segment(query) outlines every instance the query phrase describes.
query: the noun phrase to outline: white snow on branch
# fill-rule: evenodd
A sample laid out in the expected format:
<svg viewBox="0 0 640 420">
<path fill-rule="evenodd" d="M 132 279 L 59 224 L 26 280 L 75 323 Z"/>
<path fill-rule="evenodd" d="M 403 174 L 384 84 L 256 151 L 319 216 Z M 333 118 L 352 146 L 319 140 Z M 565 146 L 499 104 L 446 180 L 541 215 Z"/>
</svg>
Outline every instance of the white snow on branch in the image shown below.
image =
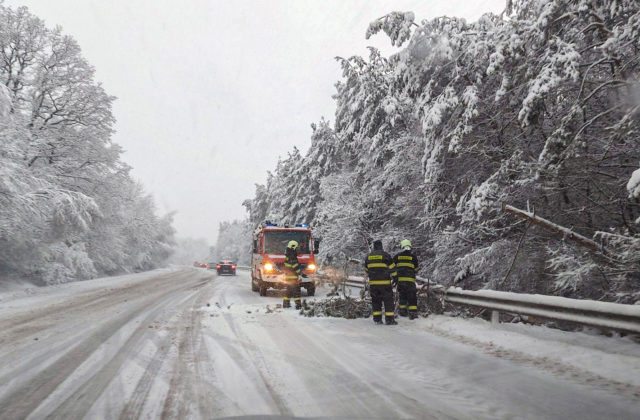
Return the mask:
<svg viewBox="0 0 640 420">
<path fill-rule="evenodd" d="M 8 116 L 11 109 L 12 104 L 11 95 L 9 90 L 4 84 L 0 84 L 0 117 L 4 118 Z"/>
<path fill-rule="evenodd" d="M 636 169 L 632 174 L 632 175 L 627 184 L 627 189 L 631 197 L 638 198 L 640 197 L 640 169 Z"/>
</svg>

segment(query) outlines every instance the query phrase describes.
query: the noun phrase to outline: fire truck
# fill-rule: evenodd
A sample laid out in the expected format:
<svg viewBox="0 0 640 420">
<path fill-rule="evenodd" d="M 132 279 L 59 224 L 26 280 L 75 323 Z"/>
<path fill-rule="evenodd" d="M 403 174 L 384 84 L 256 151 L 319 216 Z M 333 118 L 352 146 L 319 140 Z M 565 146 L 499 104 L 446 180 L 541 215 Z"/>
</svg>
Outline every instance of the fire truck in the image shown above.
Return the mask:
<svg viewBox="0 0 640 420">
<path fill-rule="evenodd" d="M 312 275 L 316 273 L 316 265 L 315 256 L 319 251 L 319 241 L 313 239 L 312 232 L 308 224 L 297 224 L 292 227 L 288 225 L 279 226 L 275 223 L 268 221 L 257 226 L 253 233 L 252 256 L 251 266 L 252 270 L 252 278 L 251 287 L 253 292 L 258 291 L 261 296 L 266 296 L 268 288 L 282 289 L 286 288 L 285 277 L 283 270 L 286 246 L 290 240 L 298 241 L 298 260 L 302 270 L 308 277 L 302 279 L 301 287 L 306 289 L 307 295 L 314 296 L 316 286 Z"/>
</svg>

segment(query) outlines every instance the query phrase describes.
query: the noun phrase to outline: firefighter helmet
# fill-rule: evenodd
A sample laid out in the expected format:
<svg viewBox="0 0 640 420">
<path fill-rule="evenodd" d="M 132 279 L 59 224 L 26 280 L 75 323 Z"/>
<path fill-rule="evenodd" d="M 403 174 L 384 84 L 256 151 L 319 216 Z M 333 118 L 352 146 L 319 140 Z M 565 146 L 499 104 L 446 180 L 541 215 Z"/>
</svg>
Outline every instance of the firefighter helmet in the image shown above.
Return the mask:
<svg viewBox="0 0 640 420">
<path fill-rule="evenodd" d="M 296 241 L 292 240 L 288 242 L 287 248 L 293 249 L 297 249 L 299 244 Z"/>
<path fill-rule="evenodd" d="M 407 239 L 405 239 L 401 241 L 401 248 L 405 250 L 410 250 L 412 247 L 411 242 Z"/>
</svg>

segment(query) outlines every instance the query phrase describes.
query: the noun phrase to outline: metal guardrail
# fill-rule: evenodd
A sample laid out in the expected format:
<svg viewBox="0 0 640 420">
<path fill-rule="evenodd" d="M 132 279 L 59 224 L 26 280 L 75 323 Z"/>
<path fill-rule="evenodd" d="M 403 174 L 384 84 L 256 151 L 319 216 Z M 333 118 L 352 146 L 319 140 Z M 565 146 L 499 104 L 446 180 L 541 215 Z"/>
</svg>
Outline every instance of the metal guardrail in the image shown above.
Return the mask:
<svg viewBox="0 0 640 420">
<path fill-rule="evenodd" d="M 499 323 L 499 313 L 503 312 L 530 316 L 559 321 L 563 321 L 606 329 L 636 333 L 640 333 L 640 305 L 623 304 L 566 298 L 554 296 L 523 294 L 487 290 L 471 291 L 453 287 L 446 289 L 442 286 L 437 284 L 431 284 L 430 289 L 443 294 L 444 301 L 455 304 L 463 304 L 492 310 L 491 319 L 493 323 Z M 351 276 L 344 281 L 345 286 L 360 288 L 365 288 L 366 280 L 360 277 Z M 427 285 L 427 279 L 417 277 L 417 284 Z"/>
<path fill-rule="evenodd" d="M 553 296 L 520 294 L 487 290 L 471 291 L 451 287 L 445 291 L 445 301 L 452 303 L 462 304 L 485 308 L 492 310 L 492 322 L 498 322 L 499 311 L 543 318 L 559 321 L 564 321 L 602 328 L 635 333 L 640 333 L 640 305 L 633 305 L 574 299 Z"/>
</svg>

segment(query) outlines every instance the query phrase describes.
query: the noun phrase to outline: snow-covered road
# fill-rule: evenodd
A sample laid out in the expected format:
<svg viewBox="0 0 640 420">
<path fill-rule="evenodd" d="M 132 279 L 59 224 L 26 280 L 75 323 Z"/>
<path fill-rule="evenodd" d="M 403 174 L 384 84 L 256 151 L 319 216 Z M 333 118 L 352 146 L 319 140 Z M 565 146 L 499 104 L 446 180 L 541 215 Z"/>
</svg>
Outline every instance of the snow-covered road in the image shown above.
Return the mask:
<svg viewBox="0 0 640 420">
<path fill-rule="evenodd" d="M 78 418 L 214 418 L 238 415 L 266 414 L 298 416 L 355 418 L 526 418 L 635 419 L 640 411 L 640 392 L 634 370 L 640 370 L 640 351 L 632 344 L 603 338 L 580 359 L 586 364 L 601 362 L 621 370 L 613 379 L 601 376 L 596 366 L 572 367 L 563 357 L 581 347 L 580 335 L 534 330 L 525 334 L 507 327 L 496 330 L 485 323 L 439 317 L 409 323 L 403 319 L 398 327 L 374 326 L 372 321 L 300 317 L 294 310 L 275 309 L 281 298 L 274 290 L 266 298 L 250 291 L 248 273 L 239 271 L 237 277 L 218 277 L 204 270 L 187 268 L 152 272 L 0 295 L 0 419 L 45 418 L 73 419 Z M 607 351 L 610 343 L 617 352 Z"/>
</svg>

